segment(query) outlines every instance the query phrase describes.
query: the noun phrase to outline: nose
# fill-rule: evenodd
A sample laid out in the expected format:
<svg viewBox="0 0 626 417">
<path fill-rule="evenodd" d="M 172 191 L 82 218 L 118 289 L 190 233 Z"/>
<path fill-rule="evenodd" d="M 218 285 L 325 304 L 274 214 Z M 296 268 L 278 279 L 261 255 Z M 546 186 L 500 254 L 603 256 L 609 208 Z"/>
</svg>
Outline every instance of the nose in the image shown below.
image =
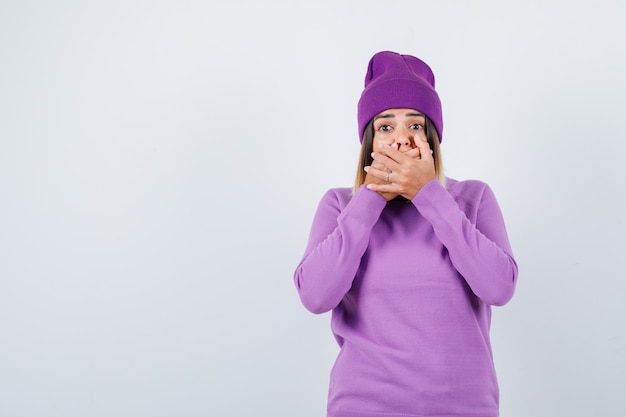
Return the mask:
<svg viewBox="0 0 626 417">
<path fill-rule="evenodd" d="M 398 145 L 398 149 L 402 151 L 406 151 L 412 148 L 412 141 L 408 134 L 409 133 L 401 133 L 403 134 L 399 134 L 394 138 L 394 142 Z"/>
<path fill-rule="evenodd" d="M 400 146 L 408 146 L 410 145 L 410 141 L 408 137 L 409 136 L 401 135 L 403 136 L 398 136 L 395 138 L 395 142 Z"/>
</svg>

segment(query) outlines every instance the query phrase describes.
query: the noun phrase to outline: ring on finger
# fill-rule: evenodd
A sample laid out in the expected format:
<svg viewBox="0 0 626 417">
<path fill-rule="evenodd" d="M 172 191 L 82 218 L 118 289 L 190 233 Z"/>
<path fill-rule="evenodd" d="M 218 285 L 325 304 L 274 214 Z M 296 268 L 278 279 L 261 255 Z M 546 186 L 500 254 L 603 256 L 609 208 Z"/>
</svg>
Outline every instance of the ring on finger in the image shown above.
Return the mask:
<svg viewBox="0 0 626 417">
<path fill-rule="evenodd" d="M 389 182 L 389 175 L 393 172 L 390 170 L 388 170 L 385 177 L 385 181 L 388 182 Z"/>
</svg>

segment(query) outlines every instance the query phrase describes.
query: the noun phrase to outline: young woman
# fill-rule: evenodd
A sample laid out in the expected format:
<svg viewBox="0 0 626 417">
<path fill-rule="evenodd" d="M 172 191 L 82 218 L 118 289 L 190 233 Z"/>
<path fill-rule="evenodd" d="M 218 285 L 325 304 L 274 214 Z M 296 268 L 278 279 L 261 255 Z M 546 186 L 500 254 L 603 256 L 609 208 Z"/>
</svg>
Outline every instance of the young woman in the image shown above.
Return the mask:
<svg viewBox="0 0 626 417">
<path fill-rule="evenodd" d="M 385 51 L 374 54 L 368 65 L 364 89 L 358 104 L 358 123 L 362 146 L 355 187 L 329 190 L 322 198 L 315 216 L 305 254 L 295 272 L 295 283 L 304 307 L 315 313 L 332 312 L 331 328 L 341 349 L 331 372 L 327 417 L 384 417 L 453 416 L 496 417 L 499 413 L 499 394 L 489 337 L 491 305 L 504 305 L 513 295 L 518 271 L 509 243 L 502 215 L 491 189 L 481 181 L 458 181 L 444 177 L 440 148 L 443 126 L 441 106 L 430 67 L 416 57 Z"/>
</svg>

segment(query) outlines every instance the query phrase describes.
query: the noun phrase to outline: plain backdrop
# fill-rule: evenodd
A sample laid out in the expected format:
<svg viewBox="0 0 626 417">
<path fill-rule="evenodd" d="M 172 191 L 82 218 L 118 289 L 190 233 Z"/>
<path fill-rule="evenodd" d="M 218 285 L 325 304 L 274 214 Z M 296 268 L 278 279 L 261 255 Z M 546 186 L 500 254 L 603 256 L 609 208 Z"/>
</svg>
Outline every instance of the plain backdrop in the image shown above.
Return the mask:
<svg viewBox="0 0 626 417">
<path fill-rule="evenodd" d="M 328 375 L 338 349 L 329 330 L 329 315 L 311 315 L 299 302 L 292 275 L 303 253 L 316 205 L 327 188 L 352 185 L 358 150 L 356 108 L 369 58 L 377 51 L 390 50 L 419 56 L 433 67 L 444 110 L 443 152 L 447 175 L 459 179 L 478 178 L 492 185 L 502 209 L 520 270 L 517 292 L 511 303 L 493 310 L 492 341 L 501 390 L 502 417 L 619 416 L 626 414 L 626 275 L 623 270 L 626 202 L 624 113 L 626 96 L 626 7 L 622 1 L 267 1 L 20 1 L 0 0 L 0 417 L 60 416 L 253 416 L 319 417 L 325 415 Z"/>
</svg>

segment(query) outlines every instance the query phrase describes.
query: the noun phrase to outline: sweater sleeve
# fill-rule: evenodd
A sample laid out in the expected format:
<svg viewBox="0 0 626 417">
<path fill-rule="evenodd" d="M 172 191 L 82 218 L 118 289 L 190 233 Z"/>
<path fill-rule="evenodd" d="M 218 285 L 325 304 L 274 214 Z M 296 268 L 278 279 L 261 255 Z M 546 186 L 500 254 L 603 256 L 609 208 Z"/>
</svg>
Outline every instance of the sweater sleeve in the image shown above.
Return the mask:
<svg viewBox="0 0 626 417">
<path fill-rule="evenodd" d="M 471 222 L 450 193 L 438 182 L 434 180 L 424 186 L 414 198 L 413 202 L 422 215 L 431 223 L 438 238 L 447 249 L 452 263 L 457 270 L 464 278 L 476 296 L 488 305 L 504 305 L 510 300 L 514 292 L 518 271 L 517 265 L 513 257 L 506 230 L 503 217 L 492 190 L 484 183 L 477 203 L 475 224 Z"/>
<path fill-rule="evenodd" d="M 385 199 L 377 193 L 361 186 L 342 210 L 342 203 L 336 191 L 330 189 L 321 200 L 314 218 L 307 247 L 305 253 L 294 274 L 294 281 L 303 305 L 312 312 L 317 314 L 329 311 L 337 306 L 350 288 L 368 244 L 371 232 L 386 204 Z"/>
</svg>

